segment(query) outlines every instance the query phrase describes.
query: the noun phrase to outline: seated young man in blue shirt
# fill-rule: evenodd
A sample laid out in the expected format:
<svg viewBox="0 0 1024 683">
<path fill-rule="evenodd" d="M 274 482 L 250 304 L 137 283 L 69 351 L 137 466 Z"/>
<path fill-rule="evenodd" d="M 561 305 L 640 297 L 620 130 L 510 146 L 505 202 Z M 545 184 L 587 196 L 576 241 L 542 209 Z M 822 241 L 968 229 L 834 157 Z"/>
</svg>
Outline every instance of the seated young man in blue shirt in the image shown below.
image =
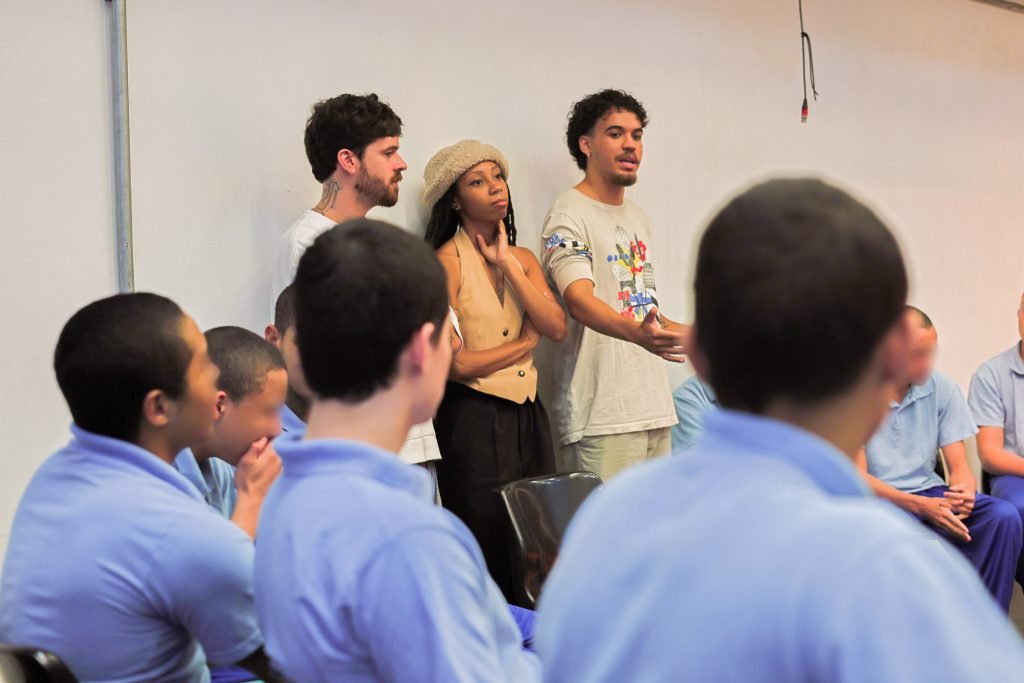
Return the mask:
<svg viewBox="0 0 1024 683">
<path fill-rule="evenodd" d="M 218 369 L 216 415 L 212 437 L 202 444 L 177 454 L 173 464 L 197 489 L 209 505 L 242 529 L 251 538 L 255 538 L 261 506 L 267 492 L 281 470 L 281 461 L 270 442 L 281 432 L 281 418 L 288 382 L 284 359 L 276 347 L 251 331 L 236 326 L 222 326 L 205 332 L 209 356 Z M 212 683 L 234 683 L 253 680 L 251 673 L 239 666 L 211 668 Z"/>
<path fill-rule="evenodd" d="M 210 505 L 241 528 L 251 538 L 255 537 L 261 505 L 269 488 L 280 472 L 282 464 L 270 442 L 281 432 L 280 412 L 284 403 L 288 384 L 285 362 L 277 348 L 254 333 L 239 327 L 225 326 L 208 330 L 205 335 L 211 360 L 218 367 L 216 417 L 211 438 L 196 447 L 182 451 L 175 459 L 174 466 L 192 482 Z"/>
<path fill-rule="evenodd" d="M 287 389 L 286 398 L 280 410 L 280 421 L 282 431 L 294 437 L 301 438 L 305 431 L 308 416 L 311 393 L 302 370 L 295 332 L 295 316 L 294 285 L 290 284 L 284 288 L 275 301 L 274 314 L 274 322 L 267 325 L 264 332 L 264 339 L 275 346 L 280 352 L 287 370 Z"/>
<path fill-rule="evenodd" d="M 1024 342 L 1018 340 L 1011 348 L 983 363 L 973 376 L 970 384 L 968 402 L 979 431 L 977 439 L 979 456 L 983 469 L 992 475 L 991 494 L 1012 504 L 1024 520 Z M 1021 297 L 1017 313 L 1019 337 L 1024 341 L 1024 296 Z M 1016 581 L 1024 587 L 1024 555 L 1019 561 L 1016 573 Z"/>
<path fill-rule="evenodd" d="M 205 339 L 192 319 L 170 300 L 153 294 L 128 294 L 102 299 L 81 309 L 63 326 L 54 355 L 56 378 L 74 420 L 71 442 L 41 465 L 22 497 L 13 525 L 0 584 L 0 640 L 46 648 L 61 657 L 80 681 L 202 683 L 209 680 L 208 662 L 240 665 L 272 681 L 256 619 L 252 588 L 252 543 L 238 528 L 211 510 L 194 487 L 170 465 L 178 451 L 205 442 L 213 431 L 217 370 L 208 357 Z"/>
<path fill-rule="evenodd" d="M 278 297 L 275 303 L 274 322 L 267 325 L 264 332 L 264 338 L 277 347 L 283 358 L 287 369 L 288 383 L 287 397 L 280 411 L 281 430 L 291 435 L 301 437 L 305 432 L 311 394 L 303 373 L 295 333 L 295 315 L 294 286 L 290 283 Z M 462 348 L 462 341 L 457 319 L 453 311 L 449 308 L 449 316 L 453 325 L 453 333 L 452 338 L 453 354 L 457 354 Z"/>
<path fill-rule="evenodd" d="M 858 454 L 856 463 L 866 474 L 869 485 L 875 494 L 907 511 L 948 538 L 975 567 L 990 592 L 1004 610 L 1008 612 L 1013 590 L 1014 575 L 1024 537 L 1021 520 L 1013 506 L 1004 501 L 976 492 L 976 482 L 967 460 L 965 440 L 977 432 L 965 399 L 954 382 L 934 369 L 938 333 L 929 317 L 917 308 L 908 306 L 905 315 L 910 331 L 910 359 L 904 379 L 897 387 L 888 417 L 880 429 Z M 940 448 L 948 473 L 948 486 L 935 471 Z"/>
<path fill-rule="evenodd" d="M 691 447 L 698 439 L 703 430 L 704 419 L 706 414 L 718 408 L 718 403 L 713 389 L 696 374 L 680 385 L 673 393 L 673 400 L 678 423 L 671 428 L 672 447 L 674 452 L 682 451 Z"/>
<path fill-rule="evenodd" d="M 432 417 L 441 399 L 450 366 L 452 342 L 444 271 L 426 242 L 385 223 L 358 218 L 325 232 L 302 254 L 294 284 L 297 338 L 302 367 L 312 398 L 304 440 L 284 439 L 277 445 L 285 470 L 265 500 L 256 549 L 257 606 L 271 658 L 285 675 L 302 683 L 378 681 L 458 682 L 475 681 L 528 683 L 539 679 L 539 661 L 521 648 L 521 636 L 469 530 L 451 513 L 432 504 L 433 488 L 427 471 L 404 464 L 397 455 L 411 427 Z"/>
<path fill-rule="evenodd" d="M 1017 680 L 1024 671 L 1024 646 L 962 555 L 928 550 L 943 541 L 872 494 L 851 460 L 884 419 L 893 387 L 904 375 L 909 343 L 901 317 L 908 281 L 896 240 L 874 213 L 849 195 L 818 180 L 794 179 L 763 182 L 735 198 L 711 221 L 699 244 L 695 283 L 695 321 L 688 354 L 696 371 L 714 388 L 723 409 L 705 415 L 705 433 L 689 452 L 634 468 L 587 500 L 576 516 L 540 600 L 536 641 L 548 681 L 581 683 L 685 680 L 747 683 L 997 681 Z"/>
</svg>

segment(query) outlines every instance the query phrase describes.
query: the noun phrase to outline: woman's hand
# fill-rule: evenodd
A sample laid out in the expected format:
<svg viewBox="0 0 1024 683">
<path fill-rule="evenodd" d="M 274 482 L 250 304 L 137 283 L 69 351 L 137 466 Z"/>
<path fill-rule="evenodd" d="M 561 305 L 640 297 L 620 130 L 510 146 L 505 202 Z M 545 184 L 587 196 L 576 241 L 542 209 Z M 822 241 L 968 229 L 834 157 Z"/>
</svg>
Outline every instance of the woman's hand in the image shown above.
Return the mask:
<svg viewBox="0 0 1024 683">
<path fill-rule="evenodd" d="M 508 265 L 513 257 L 509 248 L 507 233 L 505 228 L 504 221 L 499 221 L 497 234 L 493 244 L 487 245 L 484 239 L 481 235 L 477 234 L 476 239 L 477 246 L 480 252 L 489 263 L 503 269 Z"/>
</svg>

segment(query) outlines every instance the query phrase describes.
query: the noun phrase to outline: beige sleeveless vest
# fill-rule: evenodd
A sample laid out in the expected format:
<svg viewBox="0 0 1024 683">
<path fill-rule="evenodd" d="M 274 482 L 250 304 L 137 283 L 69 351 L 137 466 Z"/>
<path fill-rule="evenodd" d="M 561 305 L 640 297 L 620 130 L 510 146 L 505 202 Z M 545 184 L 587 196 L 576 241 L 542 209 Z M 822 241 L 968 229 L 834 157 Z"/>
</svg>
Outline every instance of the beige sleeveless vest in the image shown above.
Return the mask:
<svg viewBox="0 0 1024 683">
<path fill-rule="evenodd" d="M 482 256 L 478 253 L 468 235 L 460 228 L 452 239 L 459 255 L 461 276 L 459 296 L 455 306 L 458 316 L 466 349 L 472 350 L 488 350 L 517 339 L 522 329 L 524 313 L 520 302 L 512 287 L 506 287 L 503 307 L 488 278 Z M 520 404 L 536 398 L 537 376 L 531 354 L 511 365 L 486 376 L 462 382 L 472 389 Z M 515 260 L 515 266 L 523 269 L 520 263 Z"/>
</svg>

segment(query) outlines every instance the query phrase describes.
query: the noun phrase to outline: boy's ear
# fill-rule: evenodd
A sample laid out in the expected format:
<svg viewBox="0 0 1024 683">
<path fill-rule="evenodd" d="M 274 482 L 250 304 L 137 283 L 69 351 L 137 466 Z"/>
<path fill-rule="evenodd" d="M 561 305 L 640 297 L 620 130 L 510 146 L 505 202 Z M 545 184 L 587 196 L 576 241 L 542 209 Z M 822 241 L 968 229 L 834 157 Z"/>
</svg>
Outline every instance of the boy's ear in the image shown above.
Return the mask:
<svg viewBox="0 0 1024 683">
<path fill-rule="evenodd" d="M 216 411 L 216 419 L 219 420 L 224 417 L 229 399 L 228 395 L 223 391 L 218 391 L 215 409 Z"/>
<path fill-rule="evenodd" d="M 282 336 L 274 324 L 270 323 L 265 327 L 264 334 L 265 340 L 275 345 L 279 345 Z"/>
<path fill-rule="evenodd" d="M 408 348 L 408 357 L 411 365 L 411 369 L 418 374 L 422 373 L 430 357 L 431 350 L 436 347 L 437 342 L 434 338 L 437 327 L 434 323 L 429 322 L 420 327 L 414 334 Z"/>
<path fill-rule="evenodd" d="M 164 427 L 170 422 L 171 400 L 162 390 L 154 389 L 147 393 L 143 400 L 142 409 L 142 420 L 151 426 L 159 428 Z"/>
</svg>

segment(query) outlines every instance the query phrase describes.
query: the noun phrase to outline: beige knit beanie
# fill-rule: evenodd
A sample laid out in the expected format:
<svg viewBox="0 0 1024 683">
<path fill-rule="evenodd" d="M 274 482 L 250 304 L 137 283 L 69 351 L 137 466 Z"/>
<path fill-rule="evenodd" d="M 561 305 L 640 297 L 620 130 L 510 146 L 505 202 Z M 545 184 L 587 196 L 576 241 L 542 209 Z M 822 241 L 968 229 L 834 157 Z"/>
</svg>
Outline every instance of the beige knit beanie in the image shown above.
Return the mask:
<svg viewBox="0 0 1024 683">
<path fill-rule="evenodd" d="M 433 210 L 434 206 L 461 175 L 474 166 L 484 161 L 492 161 L 500 167 L 506 178 L 509 174 L 508 162 L 499 150 L 494 147 L 475 140 L 464 140 L 440 150 L 428 162 L 424 171 L 425 188 L 423 194 L 423 201 L 428 210 Z"/>
</svg>

